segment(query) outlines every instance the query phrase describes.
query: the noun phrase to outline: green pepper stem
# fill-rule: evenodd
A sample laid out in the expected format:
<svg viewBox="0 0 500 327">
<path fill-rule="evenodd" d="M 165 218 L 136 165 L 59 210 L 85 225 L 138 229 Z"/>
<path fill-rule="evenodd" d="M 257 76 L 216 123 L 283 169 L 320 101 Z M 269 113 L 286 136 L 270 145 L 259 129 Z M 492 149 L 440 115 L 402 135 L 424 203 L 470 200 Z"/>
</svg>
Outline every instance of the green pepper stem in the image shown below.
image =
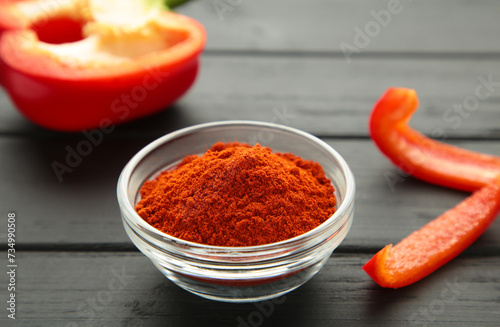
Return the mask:
<svg viewBox="0 0 500 327">
<path fill-rule="evenodd" d="M 165 5 L 170 9 L 171 9 L 180 5 L 184 3 L 190 1 L 188 0 L 164 0 Z"/>
</svg>

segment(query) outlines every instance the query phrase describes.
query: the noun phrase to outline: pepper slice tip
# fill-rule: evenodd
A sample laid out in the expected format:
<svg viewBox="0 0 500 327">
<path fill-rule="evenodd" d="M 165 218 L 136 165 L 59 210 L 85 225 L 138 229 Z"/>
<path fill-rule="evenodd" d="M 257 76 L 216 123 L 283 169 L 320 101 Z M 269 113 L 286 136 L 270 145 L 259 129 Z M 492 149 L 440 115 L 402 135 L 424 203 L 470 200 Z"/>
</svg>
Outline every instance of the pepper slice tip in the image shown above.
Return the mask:
<svg viewBox="0 0 500 327">
<path fill-rule="evenodd" d="M 362 268 L 379 286 L 386 287 L 391 287 L 391 283 L 387 280 L 386 275 L 387 277 L 386 270 L 387 272 L 386 263 L 390 255 L 392 250 L 393 244 L 389 244 L 382 249 L 377 252 Z"/>
</svg>

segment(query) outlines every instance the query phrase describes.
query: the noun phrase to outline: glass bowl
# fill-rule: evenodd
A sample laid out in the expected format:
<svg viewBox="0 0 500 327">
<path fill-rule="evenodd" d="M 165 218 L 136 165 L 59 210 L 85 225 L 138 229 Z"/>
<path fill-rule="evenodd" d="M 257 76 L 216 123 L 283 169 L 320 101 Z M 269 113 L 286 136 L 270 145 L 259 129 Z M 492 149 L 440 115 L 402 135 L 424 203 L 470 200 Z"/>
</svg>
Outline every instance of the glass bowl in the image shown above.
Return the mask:
<svg viewBox="0 0 500 327">
<path fill-rule="evenodd" d="M 344 159 L 326 143 L 307 133 L 290 127 L 269 123 L 246 121 L 225 121 L 198 125 L 175 131 L 152 142 L 134 156 L 121 172 L 117 188 L 117 195 L 124 227 L 131 240 L 167 278 L 188 291 L 208 299 L 231 302 L 246 302 L 259 301 L 278 297 L 302 285 L 318 272 L 347 234 L 351 225 L 354 207 L 355 185 L 353 174 Z M 253 145 L 257 143 L 269 147 L 275 152 L 288 152 L 319 163 L 334 186 L 337 200 L 336 212 L 327 220 L 316 228 L 296 237 L 279 242 L 256 246 L 240 247 L 222 247 L 195 243 L 176 238 L 157 230 L 142 219 L 134 209 L 140 198 L 139 189 L 145 181 L 153 178 L 163 170 L 176 165 L 187 155 L 202 154 L 218 141 L 227 142 L 239 141 Z"/>
</svg>

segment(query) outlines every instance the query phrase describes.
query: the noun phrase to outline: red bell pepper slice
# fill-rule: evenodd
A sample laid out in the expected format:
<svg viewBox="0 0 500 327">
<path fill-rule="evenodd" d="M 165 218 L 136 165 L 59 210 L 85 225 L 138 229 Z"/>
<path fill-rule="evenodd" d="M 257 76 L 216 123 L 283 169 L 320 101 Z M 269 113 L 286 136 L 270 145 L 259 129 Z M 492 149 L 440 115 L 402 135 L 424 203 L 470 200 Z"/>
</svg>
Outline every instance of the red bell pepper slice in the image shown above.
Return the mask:
<svg viewBox="0 0 500 327">
<path fill-rule="evenodd" d="M 466 191 L 475 191 L 492 181 L 496 176 L 500 175 L 500 157 L 474 152 L 433 140 L 408 127 L 408 122 L 418 106 L 418 99 L 415 90 L 400 88 L 390 88 L 377 102 L 371 114 L 369 126 L 371 137 L 379 148 L 394 164 L 407 173 L 422 180 L 439 185 Z"/>
<path fill-rule="evenodd" d="M 80 0 L 53 1 L 27 0 L 23 1 L 2 1 L 0 11 L 0 81 L 19 110 L 30 120 L 49 129 L 68 131 L 78 131 L 121 123 L 152 114 L 166 108 L 186 92 L 194 81 L 198 71 L 199 57 L 207 37 L 201 24 L 190 18 L 159 8 L 137 12 L 136 8 L 146 7 L 155 1 L 137 0 L 122 1 L 112 0 Z M 114 10 L 118 7 L 128 7 L 130 10 Z"/>
<path fill-rule="evenodd" d="M 442 215 L 408 236 L 394 246 L 388 245 L 381 250 L 362 267 L 377 284 L 383 287 L 398 288 L 409 285 L 425 277 L 454 258 L 474 242 L 490 225 L 495 219 L 500 211 L 500 178 L 497 178 Z"/>
</svg>

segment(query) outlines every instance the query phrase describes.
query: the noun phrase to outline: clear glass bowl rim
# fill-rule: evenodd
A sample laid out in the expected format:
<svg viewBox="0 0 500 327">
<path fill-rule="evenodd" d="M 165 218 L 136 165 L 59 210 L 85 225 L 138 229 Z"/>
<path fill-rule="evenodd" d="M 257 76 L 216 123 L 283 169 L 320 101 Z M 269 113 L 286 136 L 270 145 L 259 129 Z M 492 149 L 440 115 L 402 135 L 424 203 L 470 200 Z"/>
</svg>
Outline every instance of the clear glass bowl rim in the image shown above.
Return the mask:
<svg viewBox="0 0 500 327">
<path fill-rule="evenodd" d="M 265 122 L 241 120 L 222 121 L 198 124 L 169 133 L 151 142 L 133 156 L 123 169 L 119 177 L 117 185 L 117 196 L 122 215 L 133 226 L 138 227 L 158 240 L 168 241 L 180 247 L 203 250 L 213 253 L 218 252 L 222 253 L 237 252 L 241 255 L 245 253 L 252 254 L 286 248 L 302 243 L 326 232 L 335 224 L 344 217 L 354 201 L 355 189 L 355 183 L 354 176 L 347 163 L 340 154 L 329 145 L 315 136 L 301 130 L 287 126 Z M 200 130 L 216 127 L 233 126 L 237 125 L 275 129 L 296 134 L 318 145 L 336 159 L 343 176 L 346 180 L 346 191 L 341 203 L 333 215 L 320 225 L 305 233 L 289 239 L 278 242 L 253 246 L 230 247 L 210 245 L 192 242 L 177 238 L 158 230 L 149 224 L 140 217 L 128 199 L 127 191 L 130 178 L 138 164 L 150 153 L 169 141 Z"/>
</svg>

